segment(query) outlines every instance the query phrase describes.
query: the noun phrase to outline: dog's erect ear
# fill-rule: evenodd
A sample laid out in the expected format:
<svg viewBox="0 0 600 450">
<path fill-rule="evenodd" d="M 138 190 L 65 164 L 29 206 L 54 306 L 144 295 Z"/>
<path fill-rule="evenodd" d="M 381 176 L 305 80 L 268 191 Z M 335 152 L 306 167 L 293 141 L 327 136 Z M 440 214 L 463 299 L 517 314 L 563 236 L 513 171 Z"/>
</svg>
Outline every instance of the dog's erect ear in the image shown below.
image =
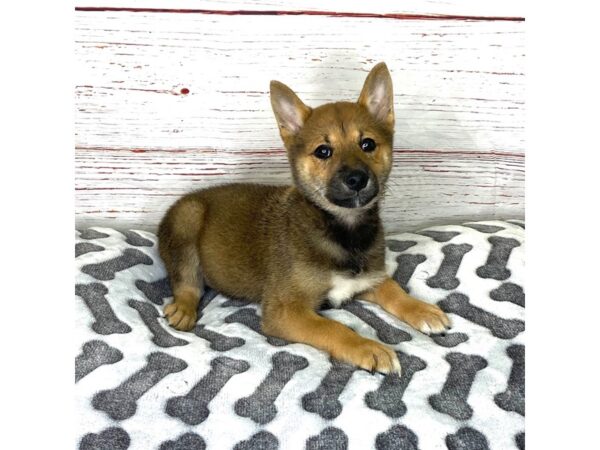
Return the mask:
<svg viewBox="0 0 600 450">
<path fill-rule="evenodd" d="M 371 71 L 367 77 L 363 86 L 358 102 L 360 104 L 367 108 L 367 109 L 375 119 L 385 124 L 388 128 L 393 129 L 395 121 L 393 105 L 393 89 L 391 76 L 385 63 L 381 62 L 376 65 Z"/>
<path fill-rule="evenodd" d="M 291 89 L 281 82 L 275 81 L 271 81 L 270 86 L 270 98 L 272 107 L 279 127 L 280 133 L 284 141 L 298 133 L 304 124 L 311 112 L 311 108 L 305 105 Z"/>
</svg>

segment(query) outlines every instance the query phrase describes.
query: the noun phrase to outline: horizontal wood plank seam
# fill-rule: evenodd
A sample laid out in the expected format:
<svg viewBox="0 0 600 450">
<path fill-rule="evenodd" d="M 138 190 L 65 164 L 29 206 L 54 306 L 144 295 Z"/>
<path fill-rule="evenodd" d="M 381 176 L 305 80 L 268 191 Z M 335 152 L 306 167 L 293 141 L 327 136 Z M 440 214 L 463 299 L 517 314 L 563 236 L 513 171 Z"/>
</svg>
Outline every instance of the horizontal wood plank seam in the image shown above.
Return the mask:
<svg viewBox="0 0 600 450">
<path fill-rule="evenodd" d="M 242 150 L 230 151 L 221 149 L 205 148 L 164 148 L 150 149 L 103 147 L 93 146 L 75 146 L 75 151 L 110 151 L 140 153 L 151 153 L 155 152 L 174 153 L 185 153 L 189 152 L 210 153 L 226 153 L 234 155 L 256 155 L 285 154 L 284 148 L 275 148 L 271 149 L 246 151 Z M 445 155 L 456 155 L 487 156 L 491 155 L 496 156 L 509 156 L 522 158 L 526 157 L 524 153 L 504 151 L 491 149 L 474 151 L 476 150 L 436 149 L 412 149 L 394 148 L 392 153 L 399 154 L 422 154 Z"/>
<path fill-rule="evenodd" d="M 480 16 L 471 16 L 453 15 L 385 13 L 338 12 L 330 11 L 291 10 L 287 11 L 283 10 L 219 10 L 197 9 L 141 8 L 123 7 L 75 7 L 75 11 L 90 12 L 109 12 L 180 13 L 237 16 L 235 15 L 262 16 L 270 15 L 281 16 L 325 16 L 334 17 L 357 18 L 395 19 L 400 20 L 446 20 L 479 21 L 525 21 L 524 17 Z"/>
</svg>

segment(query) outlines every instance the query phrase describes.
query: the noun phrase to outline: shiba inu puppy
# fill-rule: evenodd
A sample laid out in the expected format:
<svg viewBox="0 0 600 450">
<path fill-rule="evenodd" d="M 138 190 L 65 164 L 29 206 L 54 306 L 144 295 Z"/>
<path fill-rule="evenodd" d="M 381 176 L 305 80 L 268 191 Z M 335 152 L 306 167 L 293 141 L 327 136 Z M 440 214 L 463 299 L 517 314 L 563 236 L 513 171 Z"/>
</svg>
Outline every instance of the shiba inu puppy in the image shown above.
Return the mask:
<svg viewBox="0 0 600 450">
<path fill-rule="evenodd" d="M 178 200 L 167 212 L 159 227 L 159 250 L 169 273 L 174 301 L 163 309 L 170 325 L 179 330 L 191 330 L 196 323 L 198 306 L 204 282 L 225 295 L 260 302 L 262 309 L 262 329 L 266 334 L 310 345 L 327 352 L 334 357 L 371 371 L 400 372 L 400 364 L 394 350 L 380 343 L 363 337 L 341 324 L 317 314 L 318 307 L 327 300 L 335 306 L 360 294 L 360 298 L 377 304 L 393 315 L 426 334 L 444 332 L 449 325 L 449 319 L 438 307 L 413 298 L 386 274 L 384 233 L 379 215 L 379 205 L 392 165 L 394 118 L 392 81 L 385 63 L 379 63 L 368 75 L 357 102 L 336 102 L 313 108 L 306 106 L 291 89 L 279 82 L 272 81 L 270 87 L 271 103 L 290 164 L 294 182 L 294 186 L 272 186 L 253 184 L 230 184 L 192 192 Z"/>
</svg>

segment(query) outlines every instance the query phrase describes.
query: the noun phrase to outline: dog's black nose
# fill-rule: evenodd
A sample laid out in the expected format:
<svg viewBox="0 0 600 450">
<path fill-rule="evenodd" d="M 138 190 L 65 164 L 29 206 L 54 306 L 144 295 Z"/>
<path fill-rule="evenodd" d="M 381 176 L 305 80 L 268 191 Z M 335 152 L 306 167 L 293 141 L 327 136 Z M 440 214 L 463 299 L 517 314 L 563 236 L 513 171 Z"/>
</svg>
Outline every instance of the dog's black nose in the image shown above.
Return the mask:
<svg viewBox="0 0 600 450">
<path fill-rule="evenodd" d="M 368 182 L 369 178 L 368 174 L 362 170 L 353 170 L 347 174 L 343 182 L 351 189 L 358 192 L 366 186 Z"/>
</svg>

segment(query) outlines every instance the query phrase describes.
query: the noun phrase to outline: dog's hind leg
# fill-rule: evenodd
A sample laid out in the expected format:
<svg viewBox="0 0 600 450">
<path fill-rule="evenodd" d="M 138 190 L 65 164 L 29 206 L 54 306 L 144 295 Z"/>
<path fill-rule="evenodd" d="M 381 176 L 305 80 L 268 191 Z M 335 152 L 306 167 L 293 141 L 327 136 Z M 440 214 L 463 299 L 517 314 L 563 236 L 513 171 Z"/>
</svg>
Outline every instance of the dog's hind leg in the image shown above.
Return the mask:
<svg viewBox="0 0 600 450">
<path fill-rule="evenodd" d="M 170 325 L 176 329 L 186 331 L 190 330 L 195 326 L 198 316 L 198 307 L 203 288 L 203 280 L 201 275 L 198 248 L 199 234 L 202 228 L 205 209 L 200 199 L 188 195 L 173 205 L 159 226 L 159 251 L 167 269 L 174 297 L 173 302 L 164 308 L 164 313 Z"/>
</svg>

